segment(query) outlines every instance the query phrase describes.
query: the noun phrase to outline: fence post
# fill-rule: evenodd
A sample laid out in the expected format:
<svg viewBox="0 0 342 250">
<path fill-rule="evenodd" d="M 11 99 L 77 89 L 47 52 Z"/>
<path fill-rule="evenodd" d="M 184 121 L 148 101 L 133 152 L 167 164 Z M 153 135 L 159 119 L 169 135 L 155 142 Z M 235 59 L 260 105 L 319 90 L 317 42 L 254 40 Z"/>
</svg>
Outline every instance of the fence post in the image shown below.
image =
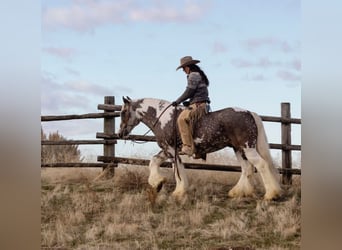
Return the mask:
<svg viewBox="0 0 342 250">
<path fill-rule="evenodd" d="M 281 143 L 283 148 L 282 151 L 282 167 L 285 171 L 283 175 L 282 176 L 282 183 L 287 185 L 291 185 L 292 183 L 292 176 L 291 172 L 286 172 L 286 170 L 291 169 L 292 169 L 292 155 L 291 150 L 285 147 L 292 144 L 291 143 L 291 123 L 282 121 L 281 124 Z M 281 118 L 284 119 L 289 119 L 291 118 L 290 107 L 290 103 L 281 103 Z"/>
<path fill-rule="evenodd" d="M 113 134 L 115 129 L 115 118 L 113 117 L 105 117 L 104 120 L 104 133 L 107 134 Z M 104 144 L 103 147 L 103 155 L 106 156 L 114 157 L 115 155 L 115 145 L 113 144 Z M 115 100 L 114 96 L 105 96 L 104 99 L 104 104 L 108 104 L 113 105 L 115 104 Z M 109 167 L 108 172 L 108 177 L 112 177 L 114 176 L 114 172 L 115 166 L 112 164 L 110 164 L 106 167 L 102 169 L 104 170 Z M 104 110 L 104 113 L 108 113 L 110 111 Z"/>
</svg>

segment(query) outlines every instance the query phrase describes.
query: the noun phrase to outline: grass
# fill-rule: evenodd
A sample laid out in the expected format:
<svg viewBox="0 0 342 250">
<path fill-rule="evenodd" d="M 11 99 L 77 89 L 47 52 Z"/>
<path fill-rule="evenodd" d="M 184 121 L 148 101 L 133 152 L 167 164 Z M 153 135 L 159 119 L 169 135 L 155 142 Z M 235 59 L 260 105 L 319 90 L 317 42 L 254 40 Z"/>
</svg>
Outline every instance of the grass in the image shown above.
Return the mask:
<svg viewBox="0 0 342 250">
<path fill-rule="evenodd" d="M 191 186 L 186 199 L 182 201 L 176 201 L 170 196 L 175 186 L 171 169 L 161 169 L 167 175 L 168 181 L 158 195 L 156 200 L 151 199 L 151 191 L 147 185 L 148 167 L 120 167 L 116 170 L 114 178 L 108 179 L 95 178 L 100 174 L 99 170 L 87 169 L 42 169 L 41 176 L 41 243 L 42 249 L 203 249 L 209 250 L 240 249 L 300 249 L 300 209 L 301 205 L 300 186 L 300 178 L 295 176 L 292 187 L 283 187 L 287 190 L 282 201 L 266 202 L 262 200 L 262 189 L 258 198 L 229 199 L 227 195 L 229 191 L 238 179 L 240 173 L 226 173 L 211 171 L 204 171 L 188 170 Z"/>
</svg>

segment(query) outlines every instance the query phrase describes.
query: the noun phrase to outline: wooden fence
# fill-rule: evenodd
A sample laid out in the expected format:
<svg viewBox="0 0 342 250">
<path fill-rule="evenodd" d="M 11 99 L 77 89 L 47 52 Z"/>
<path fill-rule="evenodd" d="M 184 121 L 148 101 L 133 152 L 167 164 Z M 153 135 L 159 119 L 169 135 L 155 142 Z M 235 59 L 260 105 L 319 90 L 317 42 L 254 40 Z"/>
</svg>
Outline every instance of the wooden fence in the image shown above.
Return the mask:
<svg viewBox="0 0 342 250">
<path fill-rule="evenodd" d="M 117 167 L 119 163 L 124 164 L 148 165 L 150 160 L 127 158 L 119 157 L 115 155 L 115 145 L 120 138 L 115 133 L 115 118 L 120 116 L 121 105 L 115 105 L 115 98 L 112 96 L 106 96 L 104 99 L 104 104 L 98 104 L 98 110 L 104 111 L 99 113 L 91 113 L 79 115 L 41 116 L 41 122 L 81 119 L 96 119 L 100 118 L 104 119 L 103 132 L 96 132 L 96 140 L 70 140 L 56 141 L 42 140 L 40 145 L 73 145 L 96 144 L 103 144 L 103 155 L 97 157 L 98 163 L 49 163 L 41 164 L 41 167 L 102 167 L 103 169 L 109 167 L 113 175 L 114 173 L 114 167 Z M 290 107 L 290 103 L 281 103 L 281 117 L 264 116 L 260 116 L 263 121 L 268 122 L 276 122 L 281 123 L 281 144 L 269 144 L 271 149 L 278 149 L 282 151 L 282 166 L 278 169 L 282 176 L 282 184 L 292 184 L 292 174 L 301 175 L 301 169 L 292 169 L 292 150 L 301 150 L 301 145 L 291 145 L 291 124 L 301 124 L 301 119 L 295 118 L 291 118 Z M 192 169 L 212 170 L 221 171 L 231 171 L 238 172 L 242 170 L 240 166 L 215 165 L 211 164 L 185 163 L 185 168 Z M 155 136 L 130 135 L 124 140 L 130 140 L 150 142 L 155 142 Z M 171 162 L 164 162 L 160 167 L 172 167 Z"/>
</svg>

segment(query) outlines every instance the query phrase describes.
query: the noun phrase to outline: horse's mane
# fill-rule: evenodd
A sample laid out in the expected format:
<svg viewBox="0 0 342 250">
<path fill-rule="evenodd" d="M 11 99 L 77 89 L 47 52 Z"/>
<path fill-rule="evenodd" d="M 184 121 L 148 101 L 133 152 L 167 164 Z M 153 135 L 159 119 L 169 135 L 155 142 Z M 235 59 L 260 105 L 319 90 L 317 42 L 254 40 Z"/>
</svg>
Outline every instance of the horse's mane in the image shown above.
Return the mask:
<svg viewBox="0 0 342 250">
<path fill-rule="evenodd" d="M 132 101 L 137 101 L 150 100 L 156 102 L 160 102 L 171 103 L 170 101 L 162 99 L 148 97 L 146 98 L 140 98 Z"/>
</svg>

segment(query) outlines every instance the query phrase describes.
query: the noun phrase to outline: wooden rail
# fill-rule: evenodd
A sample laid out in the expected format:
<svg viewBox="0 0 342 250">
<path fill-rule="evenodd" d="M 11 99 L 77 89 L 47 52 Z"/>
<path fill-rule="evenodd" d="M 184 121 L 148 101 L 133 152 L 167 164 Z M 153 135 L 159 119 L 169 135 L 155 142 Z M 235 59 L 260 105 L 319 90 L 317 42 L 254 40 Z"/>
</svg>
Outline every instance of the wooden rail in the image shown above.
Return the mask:
<svg viewBox="0 0 342 250">
<path fill-rule="evenodd" d="M 65 115 L 45 116 L 41 116 L 41 121 L 53 121 L 68 120 L 83 119 L 87 119 L 106 118 L 120 117 L 120 112 L 105 112 L 103 113 L 91 113 L 79 115 L 74 114 L 70 115 Z"/>
<path fill-rule="evenodd" d="M 79 119 L 93 119 L 104 118 L 103 132 L 97 132 L 96 135 L 97 140 L 76 140 L 54 141 L 42 140 L 40 145 L 72 145 L 95 144 L 103 144 L 103 155 L 97 157 L 98 163 L 49 163 L 41 164 L 41 167 L 98 167 L 105 168 L 110 166 L 113 175 L 114 173 L 114 168 L 121 164 L 148 165 L 150 160 L 119 157 L 115 155 L 115 145 L 120 138 L 114 133 L 115 129 L 115 118 L 120 116 L 121 105 L 115 105 L 115 100 L 113 96 L 106 96 L 104 99 L 104 104 L 99 104 L 97 109 L 105 111 L 98 113 L 91 113 L 79 115 L 69 115 L 41 116 L 41 121 L 44 122 Z M 291 124 L 301 124 L 301 119 L 291 117 L 290 110 L 290 103 L 281 103 L 281 117 L 264 116 L 260 116 L 264 122 L 274 122 L 281 123 L 281 144 L 269 143 L 270 149 L 278 149 L 282 151 L 282 167 L 278 169 L 282 176 L 282 183 L 287 184 L 292 184 L 292 174 L 301 175 L 301 169 L 292 169 L 292 156 L 291 152 L 295 150 L 300 151 L 302 145 L 291 145 Z M 191 163 L 184 163 L 186 169 L 192 169 L 240 172 L 241 166 L 233 166 L 209 164 Z M 148 142 L 156 142 L 155 136 L 129 135 L 123 140 L 130 140 Z M 171 168 L 171 162 L 164 162 L 161 167 Z"/>
<path fill-rule="evenodd" d="M 138 165 L 145 166 L 149 164 L 149 160 L 143 159 L 139 159 L 119 157 L 109 157 L 99 156 L 99 159 L 108 163 L 49 163 L 41 164 L 42 167 L 50 168 L 69 167 L 82 168 L 86 167 L 95 168 L 106 168 L 110 164 L 121 164 Z M 188 163 L 183 163 L 186 169 L 194 169 L 203 170 L 220 171 L 241 172 L 241 166 L 234 166 L 215 164 Z M 300 175 L 302 170 L 298 169 L 286 169 L 278 168 L 279 174 L 290 173 Z M 161 167 L 168 168 L 172 168 L 172 162 L 165 162 L 161 164 Z"/>
</svg>

